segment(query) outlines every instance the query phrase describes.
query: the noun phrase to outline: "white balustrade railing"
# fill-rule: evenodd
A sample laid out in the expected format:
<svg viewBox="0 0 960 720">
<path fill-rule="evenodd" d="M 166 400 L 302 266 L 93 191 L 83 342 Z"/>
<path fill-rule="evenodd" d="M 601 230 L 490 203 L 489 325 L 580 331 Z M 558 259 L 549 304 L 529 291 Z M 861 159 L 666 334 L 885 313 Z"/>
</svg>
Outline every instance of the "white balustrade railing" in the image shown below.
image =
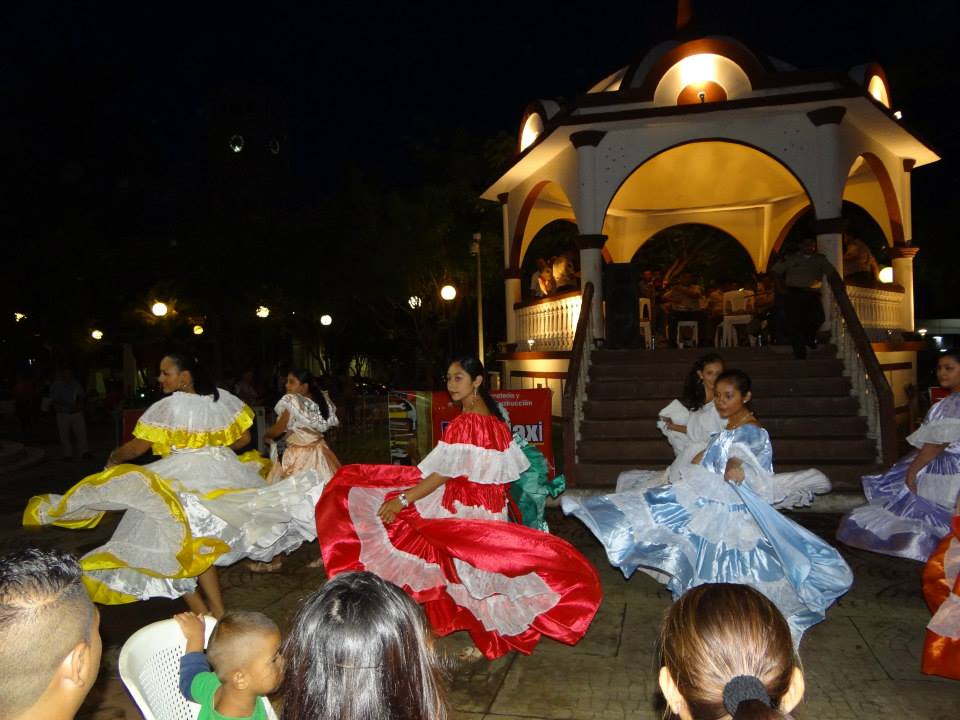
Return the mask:
<svg viewBox="0 0 960 720">
<path fill-rule="evenodd" d="M 851 382 L 851 395 L 859 399 L 861 415 L 865 415 L 868 428 L 868 436 L 876 442 L 879 437 L 880 415 L 878 402 L 865 368 L 857 350 L 853 339 L 848 331 L 847 324 L 839 311 L 836 301 L 831 296 L 831 337 L 837 348 L 837 356 L 843 362 L 844 372 Z M 878 444 L 878 462 L 880 461 Z"/>
<path fill-rule="evenodd" d="M 551 351 L 568 350 L 572 347 L 577 324 L 579 318 L 582 299 L 580 293 L 570 293 L 552 298 L 545 298 L 520 307 L 515 310 L 518 350 Z"/>
<path fill-rule="evenodd" d="M 898 330 L 903 329 L 902 305 L 904 300 L 904 292 L 900 290 L 890 290 L 847 285 L 846 290 L 852 304 L 863 326 L 870 329 Z"/>
<path fill-rule="evenodd" d="M 562 412 L 564 416 L 564 472 L 572 486 L 577 482 L 578 447 L 581 437 L 581 426 L 588 379 L 595 333 L 591 320 L 590 305 L 594 300 L 594 286 L 589 282 L 585 285 L 583 299 L 583 313 L 577 325 L 575 339 L 571 346 L 571 354 L 566 385 L 564 391 Z"/>
</svg>

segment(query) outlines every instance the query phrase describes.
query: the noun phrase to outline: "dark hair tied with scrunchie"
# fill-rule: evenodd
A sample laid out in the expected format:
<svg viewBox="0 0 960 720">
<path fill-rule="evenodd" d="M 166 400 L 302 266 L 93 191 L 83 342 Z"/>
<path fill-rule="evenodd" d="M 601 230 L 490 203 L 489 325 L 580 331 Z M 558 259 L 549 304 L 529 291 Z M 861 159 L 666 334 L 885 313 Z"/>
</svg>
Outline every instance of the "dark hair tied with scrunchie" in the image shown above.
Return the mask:
<svg viewBox="0 0 960 720">
<path fill-rule="evenodd" d="M 210 395 L 214 401 L 219 401 L 219 391 L 209 374 L 196 357 L 191 354 L 183 352 L 168 352 L 164 355 L 175 364 L 180 372 L 190 372 L 195 392 L 200 395 Z"/>
<path fill-rule="evenodd" d="M 772 703 L 766 688 L 759 678 L 749 675 L 742 675 L 732 678 L 723 688 L 723 704 L 728 713 L 733 717 L 737 717 L 741 704 L 752 701 L 761 703 L 768 708 L 772 707 Z"/>
</svg>

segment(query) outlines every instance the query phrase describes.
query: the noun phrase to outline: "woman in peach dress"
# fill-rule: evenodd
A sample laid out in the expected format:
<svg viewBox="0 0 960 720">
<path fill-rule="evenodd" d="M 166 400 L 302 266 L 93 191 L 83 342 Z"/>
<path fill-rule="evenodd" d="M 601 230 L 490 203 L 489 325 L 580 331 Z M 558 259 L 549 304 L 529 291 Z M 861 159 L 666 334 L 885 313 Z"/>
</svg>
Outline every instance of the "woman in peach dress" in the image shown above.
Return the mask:
<svg viewBox="0 0 960 720">
<path fill-rule="evenodd" d="M 342 465 L 324 439 L 324 434 L 328 429 L 339 425 L 335 407 L 327 393 L 320 388 L 317 380 L 307 370 L 293 369 L 287 374 L 286 393 L 277 403 L 274 409 L 278 420 L 264 434 L 265 439 L 271 442 L 271 469 L 267 477 L 267 484 L 275 484 L 297 474 L 312 470 L 319 475 L 322 488 Z M 268 563 L 250 563 L 249 568 L 256 572 L 276 572 L 282 567 L 282 557 L 278 556 Z M 278 460 L 278 439 L 284 437 L 286 448 Z M 322 567 L 322 559 L 309 563 L 307 567 Z"/>
</svg>

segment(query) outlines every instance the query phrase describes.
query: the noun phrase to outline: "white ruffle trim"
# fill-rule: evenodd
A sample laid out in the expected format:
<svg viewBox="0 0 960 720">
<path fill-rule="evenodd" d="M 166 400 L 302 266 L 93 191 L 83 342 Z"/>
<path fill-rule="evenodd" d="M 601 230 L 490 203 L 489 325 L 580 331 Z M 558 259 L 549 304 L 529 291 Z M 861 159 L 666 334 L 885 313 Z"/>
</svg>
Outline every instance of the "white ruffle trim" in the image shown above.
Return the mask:
<svg viewBox="0 0 960 720">
<path fill-rule="evenodd" d="M 488 631 L 495 631 L 506 636 L 516 635 L 529 628 L 534 619 L 557 604 L 561 598 L 534 572 L 517 578 L 484 571 L 454 557 L 454 564 L 462 583 L 450 583 L 439 566 L 393 546 L 382 523 L 376 513 L 390 489 L 355 487 L 349 491 L 348 504 L 350 516 L 361 545 L 359 558 L 365 569 L 399 586 L 407 586 L 416 592 L 443 586 L 456 603 L 470 611 Z M 458 514 L 452 515 L 438 503 L 443 491 L 438 489 L 427 498 L 437 497 L 436 503 L 424 503 L 425 498 L 417 502 L 418 511 L 430 510 L 428 517 L 456 517 L 466 519 L 502 519 L 481 508 L 458 506 Z"/>
<path fill-rule="evenodd" d="M 514 481 L 530 467 L 530 462 L 515 442 L 511 441 L 508 447 L 503 451 L 478 447 L 472 444 L 460 443 L 449 444 L 441 441 L 423 460 L 418 466 L 424 477 L 434 473 L 447 477 L 467 476 L 471 482 L 482 484 L 506 484 Z"/>
<path fill-rule="evenodd" d="M 278 417 L 286 410 L 290 414 L 287 427 L 288 431 L 295 431 L 301 429 L 306 429 L 321 433 L 325 433 L 329 428 L 339 426 L 339 421 L 336 414 L 336 408 L 325 391 L 323 395 L 328 407 L 328 417 L 324 418 L 317 403 L 313 400 L 302 395 L 290 394 L 284 395 L 277 403 L 274 409 Z"/>
<path fill-rule="evenodd" d="M 951 593 L 941 605 L 928 623 L 927 628 L 938 635 L 955 640 L 960 639 L 960 599 L 956 595 Z"/>
<path fill-rule="evenodd" d="M 960 419 L 950 418 L 943 418 L 923 424 L 915 431 L 906 438 L 909 443 L 915 447 L 922 447 L 925 443 L 949 445 L 960 441 Z"/>
<path fill-rule="evenodd" d="M 950 588 L 954 587 L 960 570 L 960 542 L 956 538 L 952 538 L 945 553 L 944 560 L 945 578 Z"/>
<path fill-rule="evenodd" d="M 918 495 L 948 510 L 954 511 L 960 491 L 960 474 L 946 475 L 936 474 L 930 471 L 930 464 L 918 475 Z"/>
<path fill-rule="evenodd" d="M 219 399 L 215 402 L 211 396 L 180 392 L 175 392 L 149 406 L 138 421 L 143 424 L 170 430 L 184 429 L 194 432 L 213 432 L 225 429 L 233 423 L 246 406 L 244 402 L 224 389 L 218 387 Z"/>
</svg>

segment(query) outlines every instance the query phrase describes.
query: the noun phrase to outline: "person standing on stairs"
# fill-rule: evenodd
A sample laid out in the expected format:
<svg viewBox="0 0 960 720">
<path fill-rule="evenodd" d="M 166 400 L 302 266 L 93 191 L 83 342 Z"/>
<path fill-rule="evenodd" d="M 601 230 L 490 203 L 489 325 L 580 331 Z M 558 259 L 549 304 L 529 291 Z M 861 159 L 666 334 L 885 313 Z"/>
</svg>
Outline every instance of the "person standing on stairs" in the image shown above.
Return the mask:
<svg viewBox="0 0 960 720">
<path fill-rule="evenodd" d="M 784 318 L 786 326 L 786 334 L 793 348 L 794 356 L 798 359 L 806 358 L 808 348 L 813 350 L 817 345 L 816 334 L 825 319 L 820 290 L 824 275 L 833 271 L 833 267 L 825 256 L 817 251 L 817 241 L 813 238 L 807 238 L 801 241 L 799 250 L 776 262 L 770 270 L 782 278 L 786 291 L 784 302 Z"/>
</svg>

